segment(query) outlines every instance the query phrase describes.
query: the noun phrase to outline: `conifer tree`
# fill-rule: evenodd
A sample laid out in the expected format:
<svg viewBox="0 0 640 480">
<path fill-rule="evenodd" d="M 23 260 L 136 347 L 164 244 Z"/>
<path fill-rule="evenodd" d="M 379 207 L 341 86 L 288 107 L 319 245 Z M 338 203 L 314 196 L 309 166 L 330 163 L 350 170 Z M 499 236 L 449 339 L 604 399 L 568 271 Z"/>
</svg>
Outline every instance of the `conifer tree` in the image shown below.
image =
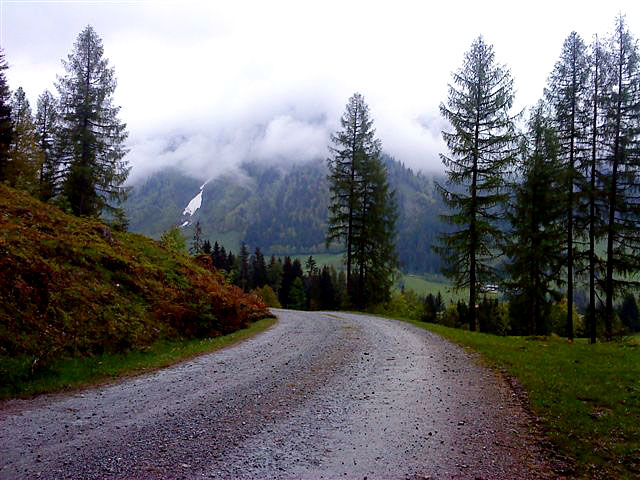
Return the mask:
<svg viewBox="0 0 640 480">
<path fill-rule="evenodd" d="M 42 153 L 38 145 L 36 130 L 29 102 L 23 89 L 19 87 L 13 95 L 11 108 L 12 114 L 13 140 L 10 147 L 9 160 L 6 166 L 6 179 L 11 186 L 35 193 L 38 187 L 38 173 L 42 164 Z"/>
<path fill-rule="evenodd" d="M 202 253 L 204 254 L 211 255 L 212 253 L 212 248 L 209 240 L 207 239 L 205 239 L 202 245 Z"/>
<path fill-rule="evenodd" d="M 37 110 L 35 122 L 38 144 L 42 153 L 42 166 L 40 170 L 39 187 L 39 195 L 41 200 L 46 201 L 54 197 L 58 190 L 61 171 L 60 159 L 58 150 L 56 147 L 57 128 L 59 127 L 58 116 L 58 108 L 57 101 L 47 89 L 38 99 L 37 104 Z"/>
<path fill-rule="evenodd" d="M 556 286 L 564 283 L 561 276 L 564 263 L 563 247 L 565 234 L 563 223 L 565 213 L 563 190 L 563 168 L 558 158 L 559 146 L 556 136 L 545 113 L 543 104 L 539 103 L 532 111 L 527 138 L 523 148 L 523 154 L 518 170 L 522 176 L 519 184 L 515 186 L 515 203 L 508 216 L 512 226 L 512 232 L 505 251 L 512 261 L 505 267 L 510 278 L 507 283 L 511 294 L 528 316 L 527 329 L 530 334 L 544 335 L 548 333 L 544 314 L 549 311 L 548 301 Z"/>
<path fill-rule="evenodd" d="M 283 267 L 281 259 L 276 259 L 276 257 L 272 255 L 269 264 L 267 268 L 267 279 L 268 283 L 276 294 L 279 294 L 281 288 L 283 275 Z"/>
<path fill-rule="evenodd" d="M 605 335 L 609 340 L 613 333 L 614 297 L 618 291 L 627 287 L 632 283 L 628 276 L 640 269 L 640 234 L 640 155 L 640 56 L 637 41 L 628 30 L 624 17 L 620 16 L 616 19 L 615 30 L 608 42 L 608 76 L 610 80 L 609 88 L 603 94 L 604 98 L 605 146 L 603 154 L 604 166 L 603 180 L 607 198 L 606 213 L 606 271 L 604 284 L 605 302 Z"/>
<path fill-rule="evenodd" d="M 461 69 L 453 74 L 453 84 L 449 85 L 448 102 L 440 105 L 440 113 L 454 129 L 450 132 L 443 132 L 443 137 L 450 151 L 449 155 L 440 154 L 446 170 L 447 180 L 445 185 L 435 184 L 451 213 L 442 216 L 443 220 L 453 226 L 453 231 L 440 237 L 440 243 L 435 248 L 444 261 L 443 273 L 452 279 L 456 288 L 469 287 L 470 328 L 476 330 L 476 308 L 479 286 L 495 279 L 494 261 L 499 253 L 499 247 L 503 242 L 503 234 L 499 225 L 501 207 L 507 199 L 505 173 L 516 157 L 517 147 L 514 119 L 509 112 L 512 107 L 514 98 L 512 77 L 508 69 L 496 62 L 493 47 L 487 44 L 482 37 L 478 37 L 466 54 Z"/>
<path fill-rule="evenodd" d="M 394 242 L 397 211 L 394 194 L 390 189 L 386 169 L 378 156 L 362 158 L 361 165 L 360 182 L 358 186 L 358 203 L 354 218 L 354 257 L 358 271 L 358 276 L 355 303 L 362 308 L 370 304 L 388 301 L 392 284 L 392 274 L 398 266 Z"/>
<path fill-rule="evenodd" d="M 192 244 L 190 250 L 191 254 L 198 255 L 202 253 L 203 242 L 202 235 L 202 229 L 199 221 L 196 221 L 194 228 L 193 239 Z"/>
<path fill-rule="evenodd" d="M 9 87 L 6 80 L 5 71 L 8 67 L 2 49 L 0 49 L 0 184 L 6 180 L 6 169 L 9 157 L 9 150 L 13 140 L 13 128 L 11 118 L 11 95 Z"/>
<path fill-rule="evenodd" d="M 332 145 L 329 149 L 332 155 L 328 160 L 330 194 L 329 217 L 328 221 L 329 225 L 326 242 L 327 246 L 333 242 L 337 241 L 345 243 L 346 251 L 347 291 L 352 293 L 352 274 L 354 246 L 354 217 L 359 206 L 358 190 L 361 172 L 361 164 L 364 159 L 378 156 L 380 152 L 380 142 L 375 137 L 375 131 L 369 113 L 369 108 L 361 94 L 357 93 L 348 99 L 341 121 L 341 129 L 331 136 Z"/>
<path fill-rule="evenodd" d="M 78 36 L 72 52 L 63 63 L 66 74 L 58 79 L 57 86 L 60 96 L 60 122 L 59 135 L 62 157 L 65 166 L 64 191 L 76 215 L 99 215 L 104 211 L 117 215 L 122 212 L 116 205 L 126 198 L 127 189 L 122 186 L 130 171 L 125 158 L 126 150 L 124 143 L 127 137 L 126 125 L 118 119 L 119 107 L 113 106 L 113 96 L 116 86 L 114 70 L 103 56 L 104 50 L 101 40 L 91 26 L 87 26 Z"/>
<path fill-rule="evenodd" d="M 587 197 L 584 225 L 588 231 L 589 243 L 587 256 L 589 285 L 589 305 L 587 311 L 587 324 L 589 333 L 590 343 L 596 343 L 596 274 L 600 269 L 601 262 L 596 249 L 596 240 L 602 236 L 603 226 L 603 193 L 600 179 L 601 173 L 600 161 L 602 140 L 604 131 L 603 118 L 603 93 L 606 89 L 606 56 L 597 35 L 592 45 L 589 60 L 590 73 L 588 83 L 588 108 L 590 119 L 588 136 L 588 160 L 585 164 L 585 176 L 583 189 Z"/>
<path fill-rule="evenodd" d="M 582 39 L 576 32 L 572 32 L 564 43 L 560 58 L 556 63 L 550 76 L 545 94 L 554 111 L 554 127 L 557 133 L 560 149 L 560 158 L 565 168 L 566 214 L 566 229 L 567 275 L 566 279 L 568 308 L 567 317 L 567 327 L 569 339 L 573 339 L 573 303 L 575 254 L 574 253 L 574 228 L 576 204 L 576 186 L 582 184 L 579 174 L 585 158 L 585 135 L 589 118 L 586 100 L 588 89 L 589 68 L 587 60 L 587 49 Z"/>
<path fill-rule="evenodd" d="M 245 291 L 248 291 L 249 283 L 249 251 L 246 244 L 242 242 L 238 257 L 239 266 L 238 267 L 238 280 L 237 285 Z"/>
<path fill-rule="evenodd" d="M 313 257 L 314 256 L 310 255 L 307 260 L 305 264 L 305 267 L 307 271 L 307 277 L 311 277 L 315 272 L 317 267 L 317 263 Z"/>
<path fill-rule="evenodd" d="M 267 284 L 267 268 L 265 260 L 260 248 L 256 247 L 254 255 L 252 256 L 251 269 L 251 288 L 253 289 L 262 287 Z"/>
</svg>

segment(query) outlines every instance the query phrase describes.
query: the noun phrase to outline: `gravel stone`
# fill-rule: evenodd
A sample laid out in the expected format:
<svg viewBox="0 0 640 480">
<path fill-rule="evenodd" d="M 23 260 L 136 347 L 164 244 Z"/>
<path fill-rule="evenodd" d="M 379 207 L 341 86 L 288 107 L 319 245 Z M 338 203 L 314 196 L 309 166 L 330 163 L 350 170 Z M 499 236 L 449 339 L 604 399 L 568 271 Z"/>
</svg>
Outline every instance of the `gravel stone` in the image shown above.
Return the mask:
<svg viewBox="0 0 640 480">
<path fill-rule="evenodd" d="M 9 400 L 0 404 L 0 478 L 146 479 L 289 478 L 411 478 L 504 479 L 550 478 L 554 476 L 531 429 L 531 417 L 501 376 L 480 365 L 473 355 L 435 335 L 405 323 L 370 316 L 329 312 L 299 312 L 273 309 L 280 321 L 267 332 L 230 348 L 165 369 L 80 392 L 42 396 L 28 400 Z"/>
</svg>

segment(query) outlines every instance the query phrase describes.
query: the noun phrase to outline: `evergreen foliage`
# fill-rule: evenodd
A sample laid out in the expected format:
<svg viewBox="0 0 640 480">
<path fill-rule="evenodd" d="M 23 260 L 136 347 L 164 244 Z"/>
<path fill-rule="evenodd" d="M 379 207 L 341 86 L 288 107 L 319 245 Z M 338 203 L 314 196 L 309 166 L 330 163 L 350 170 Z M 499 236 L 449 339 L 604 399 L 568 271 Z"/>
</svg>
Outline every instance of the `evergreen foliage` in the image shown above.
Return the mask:
<svg viewBox="0 0 640 480">
<path fill-rule="evenodd" d="M 597 36 L 591 46 L 591 53 L 589 57 L 589 86 L 587 94 L 587 102 L 590 116 L 588 142 L 589 157 L 583 168 L 585 180 L 581 190 L 586 193 L 586 201 L 585 210 L 582 215 L 583 228 L 587 230 L 589 242 L 587 253 L 588 275 L 588 305 L 587 309 L 590 343 L 596 343 L 596 275 L 601 273 L 602 262 L 596 250 L 596 241 L 603 236 L 604 220 L 604 201 L 602 183 L 600 179 L 602 173 L 601 164 L 603 134 L 605 130 L 602 112 L 604 98 L 602 94 L 607 88 L 606 54 Z"/>
<path fill-rule="evenodd" d="M 453 130 L 442 134 L 450 152 L 449 156 L 441 154 L 441 158 L 446 168 L 447 180 L 445 185 L 437 184 L 437 188 L 451 212 L 440 217 L 453 227 L 452 231 L 441 236 L 435 249 L 441 256 L 445 264 L 442 270 L 454 283 L 457 288 L 469 287 L 470 329 L 476 330 L 476 306 L 480 286 L 487 283 L 494 283 L 496 279 L 495 261 L 500 252 L 500 247 L 503 242 L 503 233 L 500 227 L 500 209 L 507 199 L 506 182 L 505 176 L 517 153 L 516 134 L 513 118 L 509 113 L 514 101 L 513 82 L 509 70 L 496 62 L 493 47 L 487 44 L 482 37 L 478 37 L 466 54 L 461 69 L 453 74 L 453 84 L 449 85 L 448 102 L 440 105 L 441 114 L 450 124 Z"/>
<path fill-rule="evenodd" d="M 19 87 L 13 95 L 11 107 L 11 115 L 13 134 L 13 140 L 10 146 L 8 161 L 5 168 L 5 179 L 10 186 L 34 193 L 38 190 L 38 173 L 42 164 L 42 153 L 38 146 L 36 130 L 30 105 L 23 89 Z"/>
<path fill-rule="evenodd" d="M 6 182 L 6 173 L 9 156 L 9 152 L 13 139 L 13 127 L 11 117 L 11 95 L 9 87 L 6 80 L 5 71 L 8 67 L 4 56 L 4 52 L 0 48 L 0 183 Z"/>
<path fill-rule="evenodd" d="M 238 267 L 237 284 L 244 292 L 249 291 L 250 287 L 249 266 L 249 251 L 246 244 L 243 242 L 240 249 L 237 259 Z"/>
<path fill-rule="evenodd" d="M 618 314 L 623 325 L 631 331 L 636 332 L 640 331 L 640 316 L 635 296 L 629 292 L 625 297 L 618 311 Z"/>
<path fill-rule="evenodd" d="M 391 284 L 391 276 L 397 266 L 394 241 L 395 237 L 396 205 L 388 183 L 386 170 L 381 160 L 381 143 L 376 137 L 368 106 L 361 94 L 355 93 L 348 101 L 341 122 L 341 129 L 331 136 L 332 144 L 329 148 L 333 156 L 327 160 L 330 197 L 328 228 L 326 240 L 327 246 L 333 243 L 344 243 L 346 250 L 345 254 L 347 289 L 353 303 L 361 308 L 375 300 L 382 301 L 388 297 Z M 357 269 L 357 279 L 352 275 Z"/>
<path fill-rule="evenodd" d="M 186 241 L 182 233 L 178 227 L 174 226 L 162 235 L 160 241 L 163 246 L 170 252 L 182 254 L 187 255 L 187 248 Z"/>
<path fill-rule="evenodd" d="M 379 157 L 381 150 L 381 142 L 375 138 L 375 130 L 369 114 L 369 108 L 361 94 L 355 93 L 348 101 L 345 108 L 345 112 L 341 118 L 341 129 L 331 136 L 332 144 L 329 148 L 333 156 L 327 160 L 330 196 L 329 209 L 328 230 L 326 240 L 327 247 L 334 242 L 344 243 L 346 250 L 347 289 L 352 295 L 353 289 L 353 280 L 352 275 L 355 227 L 354 218 L 361 206 L 361 177 L 365 167 L 363 163 L 370 159 Z"/>
<path fill-rule="evenodd" d="M 620 16 L 616 20 L 614 32 L 607 41 L 609 83 L 607 91 L 603 92 L 604 100 L 604 109 L 603 113 L 605 125 L 603 156 L 604 168 L 603 182 L 607 198 L 606 213 L 606 275 L 604 280 L 605 300 L 605 327 L 607 339 L 613 335 L 614 311 L 614 296 L 620 291 L 635 283 L 627 276 L 640 270 L 640 174 L 640 54 L 637 40 L 629 31 L 624 18 Z"/>
<path fill-rule="evenodd" d="M 91 26 L 87 26 L 78 36 L 71 53 L 63 64 L 66 74 L 58 78 L 57 86 L 60 96 L 60 117 L 59 140 L 62 161 L 65 168 L 63 190 L 64 194 L 70 201 L 74 214 L 94 216 L 99 215 L 104 211 L 117 214 L 119 210 L 117 205 L 126 198 L 127 189 L 122 186 L 130 170 L 124 157 L 126 153 L 124 142 L 127 137 L 126 125 L 118 119 L 119 108 L 113 105 L 113 96 L 116 86 L 114 70 L 103 56 L 104 51 L 101 40 Z"/>
<path fill-rule="evenodd" d="M 564 43 L 560 58 L 554 67 L 549 79 L 549 85 L 545 92 L 548 100 L 554 110 L 554 124 L 557 134 L 559 146 L 559 157 L 564 165 L 566 184 L 564 188 L 567 196 L 566 203 L 566 245 L 567 257 L 566 261 L 567 275 L 566 279 L 568 304 L 567 327 L 569 337 L 573 339 L 573 328 L 571 324 L 573 317 L 574 265 L 574 226 L 576 203 L 576 187 L 583 183 L 579 177 L 580 167 L 585 162 L 585 135 L 588 130 L 586 126 L 589 120 L 588 105 L 585 100 L 588 89 L 589 68 L 587 58 L 587 48 L 577 32 L 572 32 Z"/>
<path fill-rule="evenodd" d="M 566 214 L 563 175 L 564 170 L 559 158 L 559 142 L 544 111 L 544 105 L 540 103 L 532 112 L 522 157 L 518 170 L 521 174 L 521 180 L 514 188 L 515 203 L 508 216 L 512 226 L 512 232 L 505 251 L 512 261 L 505 268 L 509 277 L 508 284 L 511 299 L 520 305 L 524 327 L 520 330 L 528 334 L 544 335 L 548 333 L 545 318 L 550 298 L 558 297 L 555 288 L 564 282 L 561 276 L 565 260 L 563 245 L 565 232 L 563 219 Z"/>
<path fill-rule="evenodd" d="M 60 180 L 61 170 L 60 157 L 56 142 L 57 132 L 59 126 L 58 105 L 57 101 L 50 92 L 47 90 L 39 96 L 37 103 L 37 111 L 35 120 L 35 124 L 38 144 L 42 153 L 42 165 L 40 169 L 39 182 L 39 196 L 41 200 L 46 201 L 50 200 L 58 193 Z"/>
<path fill-rule="evenodd" d="M 199 221 L 197 221 L 194 228 L 194 232 L 193 237 L 192 244 L 190 248 L 190 253 L 193 255 L 198 255 L 202 253 L 203 249 L 203 245 L 204 241 L 202 235 L 202 230 Z"/>
</svg>

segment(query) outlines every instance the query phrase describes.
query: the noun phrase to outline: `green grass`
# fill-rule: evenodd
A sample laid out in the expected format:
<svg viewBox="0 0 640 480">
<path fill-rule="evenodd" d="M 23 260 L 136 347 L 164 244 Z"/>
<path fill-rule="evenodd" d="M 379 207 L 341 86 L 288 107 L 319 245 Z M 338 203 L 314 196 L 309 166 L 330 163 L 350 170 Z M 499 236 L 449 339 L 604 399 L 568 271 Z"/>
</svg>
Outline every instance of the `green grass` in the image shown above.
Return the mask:
<svg viewBox="0 0 640 480">
<path fill-rule="evenodd" d="M 276 322 L 276 318 L 264 318 L 253 323 L 248 327 L 223 336 L 213 338 L 184 340 L 177 339 L 157 341 L 144 350 L 118 354 L 106 354 L 57 360 L 45 370 L 30 379 L 17 383 L 0 385 L 0 399 L 15 397 L 27 397 L 39 394 L 69 390 L 107 382 L 121 377 L 134 375 L 166 367 L 187 359 L 224 348 L 263 332 Z"/>
<path fill-rule="evenodd" d="M 310 255 L 313 257 L 317 264 L 320 269 L 325 265 L 329 266 L 333 266 L 338 272 L 344 269 L 343 259 L 344 255 L 343 253 L 332 254 L 330 253 L 324 253 L 322 254 L 300 254 L 291 256 L 292 260 L 295 259 L 299 259 L 302 265 L 304 271 L 306 271 L 305 265 Z"/>
<path fill-rule="evenodd" d="M 403 283 L 406 290 L 412 290 L 422 296 L 430 294 L 436 295 L 440 292 L 445 303 L 456 302 L 459 300 L 468 300 L 468 289 L 457 290 L 453 289 L 449 283 L 435 279 L 426 278 L 422 276 L 410 274 L 402 274 L 395 286 L 397 287 Z"/>
<path fill-rule="evenodd" d="M 601 343 L 590 345 L 581 340 L 571 344 L 557 337 L 541 338 L 501 337 L 412 321 L 411 323 L 436 333 L 454 342 L 479 352 L 490 365 L 504 370 L 517 379 L 528 393 L 532 411 L 542 419 L 545 431 L 559 452 L 575 462 L 575 476 L 591 478 L 637 478 L 640 474 L 640 344 L 637 340 L 640 336 L 616 343 Z"/>
</svg>

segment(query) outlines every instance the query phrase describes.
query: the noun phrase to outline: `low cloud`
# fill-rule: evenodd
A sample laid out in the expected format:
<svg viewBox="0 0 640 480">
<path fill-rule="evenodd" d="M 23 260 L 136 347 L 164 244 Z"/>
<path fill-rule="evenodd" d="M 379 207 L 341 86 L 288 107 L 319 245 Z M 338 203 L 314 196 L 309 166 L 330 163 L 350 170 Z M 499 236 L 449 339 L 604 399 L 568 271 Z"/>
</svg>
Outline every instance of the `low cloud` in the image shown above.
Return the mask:
<svg viewBox="0 0 640 480">
<path fill-rule="evenodd" d="M 496 60 L 510 67 L 515 78 L 517 111 L 537 101 L 566 36 L 575 28 L 588 43 L 594 33 L 607 33 L 621 7 L 614 2 L 603 6 L 595 15 L 578 2 L 537 2 L 514 9 L 511 3 L 501 0 L 491 7 L 470 0 L 443 3 L 400 1 L 393 4 L 359 1 L 328 0 L 322 4 L 286 0 L 270 2 L 156 2 L 13 2 L 2 5 L 0 41 L 10 67 L 6 73 L 11 88 L 24 87 L 34 107 L 37 96 L 46 89 L 54 91 L 55 76 L 63 72 L 59 61 L 70 53 L 77 34 L 90 23 L 103 40 L 106 55 L 119 78 L 114 102 L 122 106 L 121 119 L 128 123 L 132 183 L 170 165 L 202 180 L 236 169 L 243 161 L 290 163 L 328 157 L 329 134 L 336 131 L 347 100 L 356 90 L 366 97 L 383 150 L 416 170 L 431 171 L 442 170 L 438 154 L 445 150 L 440 133 L 447 126 L 438 113 L 439 102 L 445 101 L 452 72 L 461 66 L 464 53 L 479 33 L 495 46 Z M 623 6 L 633 32 L 640 21 L 640 3 Z M 539 25 L 545 25 L 545 34 L 540 36 Z"/>
</svg>

